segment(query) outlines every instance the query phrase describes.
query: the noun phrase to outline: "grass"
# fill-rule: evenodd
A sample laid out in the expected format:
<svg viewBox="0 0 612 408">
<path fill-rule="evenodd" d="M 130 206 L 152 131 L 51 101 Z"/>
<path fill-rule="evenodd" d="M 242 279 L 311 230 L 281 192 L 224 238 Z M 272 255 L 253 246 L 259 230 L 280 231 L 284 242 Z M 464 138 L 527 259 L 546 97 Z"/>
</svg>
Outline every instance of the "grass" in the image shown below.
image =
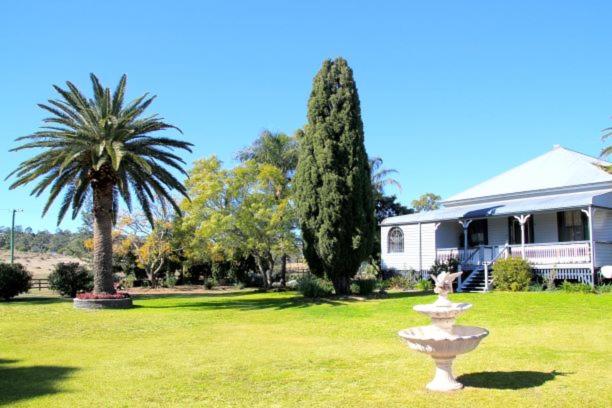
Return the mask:
<svg viewBox="0 0 612 408">
<path fill-rule="evenodd" d="M 235 293 L 214 295 L 145 297 L 135 300 L 136 309 L 92 312 L 73 309 L 69 300 L 27 298 L 0 305 L 0 403 L 18 406 L 254 406 L 258 407 L 303 406 L 313 407 L 430 406 L 611 406 L 612 398 L 610 369 L 612 338 L 611 295 L 552 293 L 525 293 L 453 294 L 453 300 L 472 302 L 475 307 L 460 319 L 460 323 L 485 326 L 491 333 L 476 350 L 455 360 L 455 373 L 468 388 L 453 394 L 434 394 L 423 389 L 433 375 L 433 363 L 428 357 L 415 353 L 400 343 L 396 334 L 401 328 L 428 323 L 426 318 L 410 310 L 414 304 L 434 301 L 431 295 L 393 294 L 385 300 L 308 302 L 292 293 Z"/>
</svg>

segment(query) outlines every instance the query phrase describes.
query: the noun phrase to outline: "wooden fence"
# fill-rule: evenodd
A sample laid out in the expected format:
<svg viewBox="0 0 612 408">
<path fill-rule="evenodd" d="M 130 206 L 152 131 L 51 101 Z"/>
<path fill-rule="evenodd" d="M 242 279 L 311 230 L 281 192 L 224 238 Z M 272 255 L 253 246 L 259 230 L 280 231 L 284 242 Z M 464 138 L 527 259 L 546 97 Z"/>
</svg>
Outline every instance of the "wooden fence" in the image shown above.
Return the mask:
<svg viewBox="0 0 612 408">
<path fill-rule="evenodd" d="M 35 278 L 31 280 L 31 289 L 37 289 L 40 291 L 44 289 L 50 289 L 49 284 L 49 279 Z"/>
</svg>

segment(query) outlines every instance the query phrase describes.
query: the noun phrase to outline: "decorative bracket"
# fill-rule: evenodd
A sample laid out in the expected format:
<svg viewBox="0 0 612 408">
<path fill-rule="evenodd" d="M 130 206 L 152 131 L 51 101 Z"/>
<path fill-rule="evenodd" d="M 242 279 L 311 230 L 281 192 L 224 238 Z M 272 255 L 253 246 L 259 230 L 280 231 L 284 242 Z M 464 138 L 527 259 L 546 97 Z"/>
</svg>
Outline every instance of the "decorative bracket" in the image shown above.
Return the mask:
<svg viewBox="0 0 612 408">
<path fill-rule="evenodd" d="M 467 230 L 469 226 L 473 220 L 471 219 L 467 219 L 465 220 L 458 220 L 458 221 L 462 226 L 464 230 Z"/>
<path fill-rule="evenodd" d="M 531 214 L 523 214 L 519 216 L 516 216 L 515 214 L 514 218 L 522 225 L 524 225 L 528 220 L 531 216 Z"/>
</svg>

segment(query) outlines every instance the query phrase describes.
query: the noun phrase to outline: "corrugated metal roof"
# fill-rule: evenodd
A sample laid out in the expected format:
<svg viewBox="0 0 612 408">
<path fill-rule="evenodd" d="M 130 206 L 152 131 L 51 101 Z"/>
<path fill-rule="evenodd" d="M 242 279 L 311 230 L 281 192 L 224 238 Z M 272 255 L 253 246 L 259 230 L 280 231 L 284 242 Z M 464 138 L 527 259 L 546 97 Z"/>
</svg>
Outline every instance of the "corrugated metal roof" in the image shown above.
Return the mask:
<svg viewBox="0 0 612 408">
<path fill-rule="evenodd" d="M 382 225 L 407 224 L 442 221 L 446 220 L 480 218 L 527 213 L 527 214 L 550 210 L 557 210 L 569 208 L 586 207 L 591 205 L 599 207 L 612 208 L 612 190 L 600 190 L 596 191 L 563 194 L 517 199 L 462 206 L 445 207 L 437 210 L 393 217 L 383 220 Z"/>
<path fill-rule="evenodd" d="M 608 162 L 573 151 L 556 145 L 552 150 L 527 162 L 462 192 L 452 196 L 445 200 L 450 205 L 460 205 L 462 200 L 473 200 L 479 198 L 531 191 L 556 189 L 560 188 L 598 183 L 612 182 L 612 175 L 601 169 L 598 165 L 610 165 Z"/>
</svg>

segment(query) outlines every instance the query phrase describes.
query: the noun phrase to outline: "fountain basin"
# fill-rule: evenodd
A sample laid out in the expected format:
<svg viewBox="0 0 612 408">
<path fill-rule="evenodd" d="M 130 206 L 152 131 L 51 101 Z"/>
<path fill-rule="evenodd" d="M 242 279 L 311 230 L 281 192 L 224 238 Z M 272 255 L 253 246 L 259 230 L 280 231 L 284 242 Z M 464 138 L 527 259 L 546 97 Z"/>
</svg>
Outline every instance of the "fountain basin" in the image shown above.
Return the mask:
<svg viewBox="0 0 612 408">
<path fill-rule="evenodd" d="M 472 305 L 468 303 L 441 303 L 437 302 L 432 304 L 422 304 L 413 306 L 413 310 L 426 315 L 430 317 L 433 325 L 443 329 L 449 333 L 451 332 L 457 316 L 463 313 L 472 307 Z"/>
<path fill-rule="evenodd" d="M 488 330 L 479 327 L 455 325 L 448 331 L 436 326 L 431 325 L 429 326 L 422 326 L 401 330 L 398 334 L 400 337 L 411 349 L 430 355 L 435 358 L 453 358 L 458 355 L 466 353 L 475 349 L 483 338 L 489 334 Z"/>
</svg>

